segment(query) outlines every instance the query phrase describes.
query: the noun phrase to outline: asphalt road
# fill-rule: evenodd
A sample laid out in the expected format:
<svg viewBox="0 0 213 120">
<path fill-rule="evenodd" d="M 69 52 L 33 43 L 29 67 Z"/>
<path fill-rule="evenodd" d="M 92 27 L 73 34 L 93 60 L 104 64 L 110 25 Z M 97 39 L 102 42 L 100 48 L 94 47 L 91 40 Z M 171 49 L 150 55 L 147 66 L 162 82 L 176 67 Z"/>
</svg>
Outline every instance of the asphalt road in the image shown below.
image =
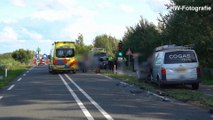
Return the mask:
<svg viewBox="0 0 213 120">
<path fill-rule="evenodd" d="M 164 101 L 160 98 L 147 93 L 146 91 L 142 91 L 138 88 L 134 86 L 130 86 L 117 80 L 100 75 L 90 73 L 64 74 L 55 74 L 53 75 L 48 73 L 47 66 L 40 66 L 33 68 L 15 80 L 9 85 L 0 91 L 0 120 L 88 120 L 152 120 L 213 120 L 212 114 L 208 113 L 208 110 L 183 103 L 175 101 Z"/>
</svg>

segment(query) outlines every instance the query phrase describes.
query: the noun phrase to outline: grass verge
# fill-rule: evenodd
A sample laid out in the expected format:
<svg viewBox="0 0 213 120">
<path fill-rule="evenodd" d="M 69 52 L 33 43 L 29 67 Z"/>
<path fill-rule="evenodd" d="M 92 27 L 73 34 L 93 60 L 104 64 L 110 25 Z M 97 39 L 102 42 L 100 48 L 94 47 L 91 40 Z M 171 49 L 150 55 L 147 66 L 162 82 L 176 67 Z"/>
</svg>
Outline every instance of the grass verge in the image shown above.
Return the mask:
<svg viewBox="0 0 213 120">
<path fill-rule="evenodd" d="M 202 71 L 201 80 L 202 84 L 209 85 L 213 85 L 213 76 L 210 70 L 206 69 L 203 69 Z"/>
<path fill-rule="evenodd" d="M 149 91 L 153 91 L 154 93 L 155 89 L 154 86 L 151 85 L 147 83 L 138 81 L 136 77 L 132 76 L 125 75 L 115 74 L 113 72 L 109 71 L 101 71 L 101 73 L 113 78 L 115 78 L 121 80 L 130 84 L 133 84 L 139 86 L 139 87 Z"/>
<path fill-rule="evenodd" d="M 195 90 L 185 89 L 187 88 L 181 88 L 177 89 L 175 88 L 171 88 L 161 89 L 157 87 L 152 84 L 147 83 L 138 81 L 136 77 L 132 76 L 124 75 L 113 74 L 115 73 L 108 71 L 102 71 L 102 74 L 104 74 L 110 77 L 115 78 L 121 80 L 130 84 L 135 84 L 133 85 L 139 86 L 139 87 L 152 92 L 157 92 L 155 91 L 160 90 L 166 92 L 166 96 L 167 94 L 168 96 L 181 101 L 190 103 L 195 104 L 201 106 L 208 107 L 212 108 L 213 106 L 213 96 L 210 96 Z"/>
<path fill-rule="evenodd" d="M 27 67 L 19 67 L 21 68 L 17 68 L 12 70 L 8 70 L 8 77 L 6 78 L 0 79 L 0 89 L 9 84 L 9 82 L 10 82 L 16 78 L 25 71 L 26 71 Z M 4 75 L 4 71 L 1 70 L 0 73 L 0 75 Z"/>
<path fill-rule="evenodd" d="M 213 76 L 209 76 L 208 75 L 201 77 L 201 80 L 202 84 L 207 85 L 213 85 Z"/>
<path fill-rule="evenodd" d="M 180 88 L 182 89 L 165 89 L 164 91 L 168 93 L 169 96 L 176 99 L 181 101 L 190 103 L 194 104 L 213 108 L 213 96 L 210 96 L 203 93 L 199 91 L 192 90 L 186 89 Z"/>
</svg>

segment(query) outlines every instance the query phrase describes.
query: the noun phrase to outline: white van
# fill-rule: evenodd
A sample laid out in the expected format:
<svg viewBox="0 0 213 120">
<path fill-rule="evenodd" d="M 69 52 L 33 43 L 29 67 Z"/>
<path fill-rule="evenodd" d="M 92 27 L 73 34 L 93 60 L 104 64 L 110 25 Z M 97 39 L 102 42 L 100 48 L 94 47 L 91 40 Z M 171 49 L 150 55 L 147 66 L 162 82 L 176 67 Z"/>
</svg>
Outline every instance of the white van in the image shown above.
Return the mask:
<svg viewBox="0 0 213 120">
<path fill-rule="evenodd" d="M 195 51 L 192 49 L 188 47 L 172 45 L 165 45 L 156 48 L 152 58 L 152 59 L 151 80 L 155 82 L 160 86 L 167 84 L 191 84 L 193 89 L 198 89 L 200 80 L 199 81 L 200 73 L 199 64 L 197 56 Z"/>
</svg>

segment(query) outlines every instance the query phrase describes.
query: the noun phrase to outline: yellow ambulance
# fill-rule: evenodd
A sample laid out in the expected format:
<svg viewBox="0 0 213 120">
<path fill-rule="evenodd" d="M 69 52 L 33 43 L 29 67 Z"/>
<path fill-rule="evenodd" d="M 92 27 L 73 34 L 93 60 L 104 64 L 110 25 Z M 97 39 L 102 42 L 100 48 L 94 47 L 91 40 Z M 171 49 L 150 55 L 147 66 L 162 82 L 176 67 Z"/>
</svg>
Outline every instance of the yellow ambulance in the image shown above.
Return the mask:
<svg viewBox="0 0 213 120">
<path fill-rule="evenodd" d="M 49 71 L 50 73 L 54 73 L 62 71 L 67 71 L 67 72 L 71 71 L 72 73 L 76 73 L 77 69 L 78 69 L 78 65 L 77 61 L 75 57 L 75 43 L 70 41 L 58 41 L 60 42 L 55 42 L 52 44 L 52 48 L 50 52 L 50 58 L 49 67 Z"/>
</svg>

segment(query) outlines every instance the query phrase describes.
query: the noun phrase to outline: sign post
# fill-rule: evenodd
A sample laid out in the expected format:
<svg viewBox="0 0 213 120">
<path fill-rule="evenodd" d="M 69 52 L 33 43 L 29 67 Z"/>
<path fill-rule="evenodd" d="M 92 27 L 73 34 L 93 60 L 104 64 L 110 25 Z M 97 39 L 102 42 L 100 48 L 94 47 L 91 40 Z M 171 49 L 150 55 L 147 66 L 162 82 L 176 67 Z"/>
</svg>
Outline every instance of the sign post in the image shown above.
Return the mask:
<svg viewBox="0 0 213 120">
<path fill-rule="evenodd" d="M 132 52 L 130 48 L 129 48 L 126 53 L 127 56 L 128 54 L 128 66 L 130 66 L 130 57 L 132 54 Z"/>
<path fill-rule="evenodd" d="M 5 70 L 5 78 L 7 78 L 7 67 Z"/>
<path fill-rule="evenodd" d="M 140 53 L 134 53 L 133 56 L 134 62 L 134 67 L 133 65 L 134 68 L 134 72 L 135 70 L 138 78 L 139 79 L 141 79 L 142 78 L 140 65 L 139 64 L 138 58 L 140 55 Z"/>
</svg>

